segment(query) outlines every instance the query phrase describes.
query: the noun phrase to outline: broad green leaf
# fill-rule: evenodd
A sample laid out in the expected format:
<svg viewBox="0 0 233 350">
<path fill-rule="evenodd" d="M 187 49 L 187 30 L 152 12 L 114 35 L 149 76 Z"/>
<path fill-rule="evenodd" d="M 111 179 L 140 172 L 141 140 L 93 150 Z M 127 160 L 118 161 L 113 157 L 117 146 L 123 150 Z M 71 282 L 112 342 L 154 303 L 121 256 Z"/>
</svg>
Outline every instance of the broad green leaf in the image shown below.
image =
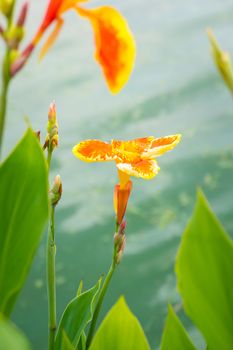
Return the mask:
<svg viewBox="0 0 233 350">
<path fill-rule="evenodd" d="M 1 316 L 0 317 L 0 350 L 30 350 L 31 348 L 27 339 L 12 323 Z"/>
<path fill-rule="evenodd" d="M 199 193 L 196 208 L 189 224 L 184 233 L 178 255 L 176 266 L 176 270 L 178 281 L 178 287 L 181 294 L 186 312 L 203 334 L 208 345 L 209 350 L 233 350 L 233 248 L 233 244 L 209 207 L 207 202 L 202 193 Z"/>
<path fill-rule="evenodd" d="M 142 328 L 138 320 L 132 313 L 128 307 L 123 297 L 121 297 L 108 313 L 94 337 L 89 350 L 121 350 L 125 349 L 130 350 L 134 350 L 138 349 L 143 350 L 148 350 L 150 349 L 149 345 Z"/>
<path fill-rule="evenodd" d="M 79 340 L 78 347 L 77 345 L 76 350 L 86 350 L 86 336 L 84 332 L 81 334 L 81 336 Z"/>
<path fill-rule="evenodd" d="M 75 349 L 68 337 L 65 331 L 63 331 L 62 336 L 62 345 L 61 350 L 75 350 Z"/>
<path fill-rule="evenodd" d="M 176 315 L 172 307 L 169 304 L 168 310 L 168 314 L 165 326 L 163 333 L 161 348 L 161 350 L 182 350 L 180 349 L 189 350 L 195 350 L 195 348 L 190 339 L 188 334 L 179 319 Z"/>
<path fill-rule="evenodd" d="M 0 211 L 1 215 L 0 220 L 0 312 L 6 315 L 10 314 L 18 294 L 23 286 L 41 237 L 48 215 L 48 195 L 47 168 L 41 147 L 32 130 L 29 129 L 21 141 L 10 155 L 0 166 Z"/>
<path fill-rule="evenodd" d="M 61 319 L 55 341 L 55 349 L 60 350 L 63 336 L 62 335 L 64 331 L 75 349 L 78 345 L 80 337 L 89 321 L 92 319 L 93 311 L 93 304 L 100 288 L 101 278 L 94 287 L 87 291 L 77 296 L 69 303 L 64 312 Z"/>
</svg>

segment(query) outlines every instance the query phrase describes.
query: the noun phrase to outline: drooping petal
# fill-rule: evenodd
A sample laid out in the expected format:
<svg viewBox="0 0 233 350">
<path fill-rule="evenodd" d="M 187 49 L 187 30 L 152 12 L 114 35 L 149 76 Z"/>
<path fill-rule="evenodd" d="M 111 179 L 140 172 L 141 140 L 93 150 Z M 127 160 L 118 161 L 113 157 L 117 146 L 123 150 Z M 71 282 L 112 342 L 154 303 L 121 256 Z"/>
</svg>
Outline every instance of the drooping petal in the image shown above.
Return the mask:
<svg viewBox="0 0 233 350">
<path fill-rule="evenodd" d="M 87 162 L 95 162 L 110 161 L 114 159 L 114 157 L 112 153 L 112 148 L 110 144 L 97 140 L 87 140 L 82 142 L 81 142 L 74 147 L 73 150 L 74 155 L 80 159 Z"/>
<path fill-rule="evenodd" d="M 166 152 L 173 149 L 180 141 L 181 139 L 181 135 L 179 134 L 175 135 L 173 135 L 159 138 L 155 139 L 154 140 L 151 144 L 151 145 L 150 149 L 142 153 L 142 158 L 145 159 L 149 159 L 160 156 Z"/>
<path fill-rule="evenodd" d="M 64 22 L 62 18 L 58 19 L 54 28 L 52 32 L 43 46 L 40 53 L 39 58 L 41 61 L 45 55 L 52 46 L 57 38 L 59 34 Z"/>
<path fill-rule="evenodd" d="M 119 225 L 122 223 L 124 217 L 128 202 L 129 198 L 132 188 L 132 182 L 130 181 L 129 180 L 123 189 L 120 184 L 118 184 L 115 186 L 114 193 L 114 209 L 116 213 L 118 226 Z"/>
<path fill-rule="evenodd" d="M 59 15 L 65 12 L 70 9 L 75 8 L 75 6 L 79 3 L 83 2 L 87 2 L 89 0 L 64 0 L 62 1 L 60 0 L 61 4 L 59 10 Z"/>
<path fill-rule="evenodd" d="M 151 179 L 158 174 L 158 173 L 160 169 L 155 160 L 142 160 L 136 163 L 117 163 L 117 168 L 121 171 L 131 176 L 134 176 L 140 178 L 147 179 L 147 180 Z"/>
<path fill-rule="evenodd" d="M 121 162 L 126 162 L 130 163 L 133 162 L 137 162 L 141 160 L 141 154 L 149 149 L 154 139 L 155 138 L 151 136 L 151 137 L 140 138 L 128 141 L 112 140 L 112 146 L 113 152 Z"/>
<path fill-rule="evenodd" d="M 96 51 L 95 55 L 96 59 L 101 66 L 107 83 L 110 90 L 114 93 L 118 93 L 127 82 L 132 71 L 134 64 L 136 51 L 134 39 L 126 21 L 116 9 L 108 6 L 103 6 L 98 8 L 90 10 L 77 7 L 77 10 L 80 15 L 88 18 L 91 22 L 93 27 L 96 46 Z"/>
</svg>

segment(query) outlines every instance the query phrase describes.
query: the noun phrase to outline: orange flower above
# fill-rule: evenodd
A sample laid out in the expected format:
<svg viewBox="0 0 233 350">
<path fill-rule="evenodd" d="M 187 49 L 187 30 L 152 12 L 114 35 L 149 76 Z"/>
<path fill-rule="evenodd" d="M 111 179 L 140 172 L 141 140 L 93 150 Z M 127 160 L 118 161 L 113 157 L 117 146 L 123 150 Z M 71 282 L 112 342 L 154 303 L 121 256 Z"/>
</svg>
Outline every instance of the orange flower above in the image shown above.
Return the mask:
<svg viewBox="0 0 233 350">
<path fill-rule="evenodd" d="M 160 169 L 156 162 L 155 158 L 172 149 L 180 142 L 181 134 L 174 135 L 160 138 L 149 137 L 126 141 L 112 140 L 110 144 L 99 140 L 90 140 L 82 141 L 73 148 L 73 152 L 75 156 L 84 161 L 89 162 L 115 161 L 118 170 L 119 184 L 115 187 L 114 204 L 115 210 L 117 214 L 118 224 L 122 222 L 125 212 L 132 185 L 130 180 L 130 176 L 146 179 L 151 179 L 157 175 Z"/>
<path fill-rule="evenodd" d="M 67 10 L 75 10 L 77 14 L 89 20 L 93 29 L 96 49 L 95 58 L 100 65 L 109 89 L 114 93 L 118 93 L 127 82 L 132 71 L 134 65 L 136 50 L 133 36 L 124 17 L 115 8 L 107 6 L 102 6 L 95 9 L 85 9 L 79 5 L 87 0 L 50 0 L 44 17 L 35 36 L 32 41 L 22 53 L 20 58 L 12 68 L 13 75 L 24 65 L 33 50 L 50 26 L 54 24 L 54 28 L 43 46 L 40 55 L 42 59 L 57 38 L 63 25 L 64 21 L 62 17 Z"/>
</svg>

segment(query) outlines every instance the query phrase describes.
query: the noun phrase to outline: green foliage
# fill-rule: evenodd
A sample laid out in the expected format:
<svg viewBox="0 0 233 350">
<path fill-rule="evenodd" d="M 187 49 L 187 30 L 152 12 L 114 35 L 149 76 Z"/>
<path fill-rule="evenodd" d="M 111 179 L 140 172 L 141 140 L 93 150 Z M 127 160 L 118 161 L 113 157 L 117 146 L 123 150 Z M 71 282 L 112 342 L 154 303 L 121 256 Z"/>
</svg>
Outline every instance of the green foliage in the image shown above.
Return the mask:
<svg viewBox="0 0 233 350">
<path fill-rule="evenodd" d="M 61 350 L 75 350 L 75 348 L 72 344 L 67 335 L 65 331 L 63 331 L 62 336 L 62 343 Z"/>
<path fill-rule="evenodd" d="M 0 317 L 0 350 L 30 350 L 31 348 L 28 341 L 24 335 L 10 322 L 1 316 Z"/>
<path fill-rule="evenodd" d="M 144 350 L 149 350 L 150 348 L 147 341 L 142 328 L 136 317 L 132 313 L 126 304 L 124 299 L 122 296 L 118 301 L 112 308 L 107 315 L 94 337 L 89 350 L 101 350 L 105 349 L 112 350 L 123 350 L 121 349 L 133 350 L 137 349 Z"/>
<path fill-rule="evenodd" d="M 93 312 L 93 304 L 98 293 L 100 288 L 101 282 L 101 278 L 94 287 L 87 291 L 83 293 L 77 295 L 68 305 L 65 310 L 60 322 L 57 333 L 55 343 L 55 350 L 61 350 L 61 343 L 67 343 L 66 339 L 63 338 L 65 333 L 65 338 L 67 337 L 72 346 L 75 348 L 78 346 L 80 338 L 85 328 L 92 318 Z M 85 339 L 82 335 L 82 340 Z"/>
<path fill-rule="evenodd" d="M 47 167 L 41 147 L 32 130 L 29 129 L 23 138 L 11 154 L 0 166 L 0 211 L 1 215 L 0 234 L 0 312 L 8 316 L 24 283 L 40 240 L 48 215 L 48 198 Z"/>
<path fill-rule="evenodd" d="M 230 56 L 228 52 L 221 50 L 220 46 L 219 46 L 217 41 L 211 30 L 208 30 L 208 35 L 211 46 L 212 55 L 216 66 L 220 74 L 226 85 L 230 90 L 232 93 L 233 91 L 233 68 Z"/>
<path fill-rule="evenodd" d="M 168 314 L 165 326 L 163 333 L 161 348 L 161 350 L 195 350 L 195 348 L 182 324 L 176 315 L 174 311 L 170 305 L 169 304 L 168 310 Z"/>
<path fill-rule="evenodd" d="M 184 307 L 186 312 L 203 334 L 208 345 L 208 350 L 233 350 L 233 295 L 232 291 L 233 271 L 233 244 L 209 207 L 207 202 L 202 193 L 199 193 L 196 207 L 192 218 L 183 236 L 177 259 L 176 269 L 178 280 L 178 287 L 183 299 Z"/>
</svg>

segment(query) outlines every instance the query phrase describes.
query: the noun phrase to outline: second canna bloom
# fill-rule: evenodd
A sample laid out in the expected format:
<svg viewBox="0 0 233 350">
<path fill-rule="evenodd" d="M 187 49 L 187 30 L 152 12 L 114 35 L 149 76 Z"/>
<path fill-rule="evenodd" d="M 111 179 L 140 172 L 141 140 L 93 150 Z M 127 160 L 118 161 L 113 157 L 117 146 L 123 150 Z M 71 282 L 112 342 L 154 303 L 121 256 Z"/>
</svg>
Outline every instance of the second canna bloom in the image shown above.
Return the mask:
<svg viewBox="0 0 233 350">
<path fill-rule="evenodd" d="M 40 59 L 44 56 L 56 40 L 64 23 L 63 15 L 70 10 L 74 10 L 80 16 L 88 20 L 92 26 L 94 34 L 95 46 L 95 57 L 101 68 L 108 86 L 112 93 L 118 93 L 127 82 L 132 71 L 134 65 L 136 50 L 133 36 L 126 21 L 119 11 L 112 7 L 108 6 L 103 6 L 93 9 L 89 9 L 79 6 L 86 0 L 50 0 L 43 19 L 33 39 L 22 53 L 19 59 L 12 68 L 13 75 L 22 67 L 49 28 L 53 26 L 52 32 L 43 46 L 40 55 Z"/>
<path fill-rule="evenodd" d="M 130 177 L 132 176 L 149 180 L 156 176 L 160 169 L 155 158 L 174 148 L 180 141 L 182 135 L 178 134 L 160 138 L 148 137 L 136 139 L 128 141 L 112 140 L 110 144 L 99 140 L 90 140 L 82 141 L 73 148 L 74 155 L 83 161 L 90 162 L 115 161 L 118 172 L 119 182 L 115 187 L 114 196 L 114 206 L 117 218 L 117 224 L 120 225 L 124 217 L 128 201 L 132 188 L 132 184 Z"/>
</svg>

